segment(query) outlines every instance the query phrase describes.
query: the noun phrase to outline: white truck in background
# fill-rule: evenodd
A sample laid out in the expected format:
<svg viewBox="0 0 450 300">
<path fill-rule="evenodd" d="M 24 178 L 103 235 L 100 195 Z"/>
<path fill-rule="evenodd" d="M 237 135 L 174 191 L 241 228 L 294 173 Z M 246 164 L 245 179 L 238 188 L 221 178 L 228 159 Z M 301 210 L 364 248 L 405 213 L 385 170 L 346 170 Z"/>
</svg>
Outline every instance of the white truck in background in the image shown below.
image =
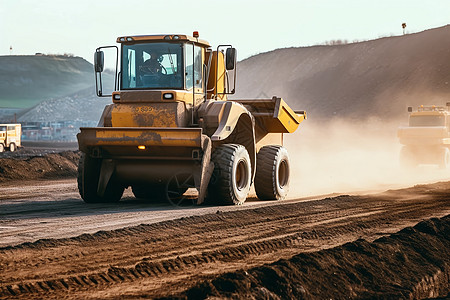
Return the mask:
<svg viewBox="0 0 450 300">
<path fill-rule="evenodd" d="M 400 155 L 400 164 L 404 167 L 414 167 L 420 164 L 431 164 L 438 165 L 442 168 L 450 168 L 450 101 L 445 107 L 435 106 L 426 106 L 422 105 L 418 107 L 416 111 L 413 111 L 412 107 L 408 107 L 409 117 L 409 124 L 398 129 L 399 142 L 403 145 Z"/>
<path fill-rule="evenodd" d="M 8 150 L 12 152 L 14 151 L 19 147 L 21 147 L 21 137 L 22 131 L 21 124 L 0 124 L 0 153 L 6 151 L 4 150 Z"/>
</svg>

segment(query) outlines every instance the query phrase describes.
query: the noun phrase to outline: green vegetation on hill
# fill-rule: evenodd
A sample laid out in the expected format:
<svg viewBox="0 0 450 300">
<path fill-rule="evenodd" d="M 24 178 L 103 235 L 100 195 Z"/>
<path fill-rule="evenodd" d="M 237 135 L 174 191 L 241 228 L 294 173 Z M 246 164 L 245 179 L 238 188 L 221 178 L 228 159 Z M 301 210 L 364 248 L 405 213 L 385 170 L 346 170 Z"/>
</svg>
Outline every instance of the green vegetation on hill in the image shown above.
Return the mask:
<svg viewBox="0 0 450 300">
<path fill-rule="evenodd" d="M 93 75 L 93 65 L 82 58 L 78 57 L 36 55 L 34 56 L 0 56 L 0 89 L 2 92 L 0 95 L 0 107 L 23 108 L 29 108 L 39 103 L 44 100 L 57 98 L 75 93 L 83 89 L 93 86 L 94 82 Z"/>
</svg>

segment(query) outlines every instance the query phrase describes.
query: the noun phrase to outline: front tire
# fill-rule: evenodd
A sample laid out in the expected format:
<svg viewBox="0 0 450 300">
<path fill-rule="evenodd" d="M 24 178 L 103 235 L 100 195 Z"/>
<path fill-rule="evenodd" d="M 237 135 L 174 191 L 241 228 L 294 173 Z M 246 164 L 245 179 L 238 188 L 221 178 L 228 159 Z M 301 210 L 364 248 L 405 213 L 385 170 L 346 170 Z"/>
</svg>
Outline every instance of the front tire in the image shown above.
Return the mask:
<svg viewBox="0 0 450 300">
<path fill-rule="evenodd" d="M 210 201 L 228 205 L 239 205 L 245 202 L 250 189 L 251 181 L 251 166 L 249 154 L 244 146 L 236 144 L 224 144 L 215 149 L 211 158 L 215 166 L 214 170 L 208 189 L 208 197 Z"/>
<path fill-rule="evenodd" d="M 104 195 L 101 198 L 97 193 L 97 191 L 100 173 L 102 161 L 101 159 L 92 158 L 84 153 L 82 153 L 80 159 L 78 169 L 78 175 L 77 179 L 79 192 L 82 199 L 87 203 L 97 203 L 118 202 L 121 198 L 124 191 L 124 187 L 118 183 L 114 182 L 114 178 L 111 178 L 107 185 Z"/>
<path fill-rule="evenodd" d="M 257 155 L 255 183 L 255 188 L 258 198 L 262 200 L 280 200 L 285 199 L 289 191 L 290 175 L 290 166 L 288 152 L 284 147 L 278 146 L 266 146 L 261 148 Z"/>
</svg>

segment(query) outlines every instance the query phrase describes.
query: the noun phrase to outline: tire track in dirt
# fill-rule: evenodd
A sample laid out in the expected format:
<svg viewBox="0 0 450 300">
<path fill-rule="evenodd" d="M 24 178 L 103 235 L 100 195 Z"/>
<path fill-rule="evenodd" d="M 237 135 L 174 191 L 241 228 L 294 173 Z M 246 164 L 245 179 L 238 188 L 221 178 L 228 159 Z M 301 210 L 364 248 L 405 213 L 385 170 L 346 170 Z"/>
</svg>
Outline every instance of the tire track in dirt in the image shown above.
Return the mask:
<svg viewBox="0 0 450 300">
<path fill-rule="evenodd" d="M 423 221 L 412 227 L 408 227 L 396 233 L 371 242 L 361 239 L 333 248 L 317 252 L 299 254 L 287 259 L 245 270 L 240 270 L 208 278 L 180 294 L 175 294 L 175 299 L 223 299 L 379 299 L 419 299 L 432 298 L 447 299 L 450 291 L 450 235 L 450 214 L 440 219 L 434 218 Z"/>
<path fill-rule="evenodd" d="M 191 273 L 201 277 L 211 272 L 219 272 L 258 265 L 304 252 L 314 251 L 335 246 L 362 237 L 371 239 L 391 233 L 405 222 L 409 222 L 450 209 L 445 193 L 439 194 L 439 188 L 435 195 L 430 195 L 425 191 L 415 191 L 413 200 L 391 192 L 380 196 L 342 196 L 315 201 L 283 204 L 239 211 L 227 212 L 185 218 L 148 225 L 142 225 L 111 231 L 101 231 L 94 234 L 86 234 L 73 238 L 40 240 L 36 242 L 0 248 L 0 271 L 4 275 L 0 282 L 0 297 L 22 297 L 53 294 L 57 297 L 70 291 L 101 290 L 119 283 L 129 285 L 139 281 L 154 280 L 174 284 Z"/>
</svg>

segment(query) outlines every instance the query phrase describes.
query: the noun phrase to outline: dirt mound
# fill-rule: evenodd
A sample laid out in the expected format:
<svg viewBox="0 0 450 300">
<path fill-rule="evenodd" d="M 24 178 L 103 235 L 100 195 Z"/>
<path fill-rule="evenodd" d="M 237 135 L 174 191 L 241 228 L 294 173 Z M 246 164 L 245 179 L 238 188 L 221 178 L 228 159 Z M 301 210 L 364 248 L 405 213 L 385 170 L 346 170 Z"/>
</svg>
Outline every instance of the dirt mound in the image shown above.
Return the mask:
<svg viewBox="0 0 450 300">
<path fill-rule="evenodd" d="M 449 280 L 450 272 L 450 215 L 440 219 L 433 219 L 422 222 L 413 227 L 409 227 L 391 236 L 378 239 L 371 243 L 362 239 L 334 248 L 311 253 L 302 253 L 291 258 L 248 270 L 228 273 L 211 280 L 206 281 L 187 291 L 179 297 L 191 299 L 204 299 L 210 297 L 226 298 L 267 299 L 371 298 L 424 298 L 448 296 L 450 288 Z"/>
<path fill-rule="evenodd" d="M 0 182 L 20 180 L 49 179 L 65 178 L 70 177 L 75 177 L 77 173 L 77 167 L 80 156 L 79 151 L 48 152 L 41 150 L 20 149 L 16 152 L 10 153 L 6 152 L 0 154 Z"/>
<path fill-rule="evenodd" d="M 450 25 L 423 32 L 356 43 L 332 46 L 320 46 L 280 49 L 254 56 L 238 63 L 238 77 L 235 98 L 254 98 L 280 96 L 296 109 L 305 109 L 311 118 L 329 118 L 333 117 L 363 119 L 374 116 L 384 119 L 393 119 L 404 116 L 407 106 L 416 106 L 422 104 L 445 105 L 450 91 L 450 39 L 446 38 L 450 33 Z"/>
</svg>

